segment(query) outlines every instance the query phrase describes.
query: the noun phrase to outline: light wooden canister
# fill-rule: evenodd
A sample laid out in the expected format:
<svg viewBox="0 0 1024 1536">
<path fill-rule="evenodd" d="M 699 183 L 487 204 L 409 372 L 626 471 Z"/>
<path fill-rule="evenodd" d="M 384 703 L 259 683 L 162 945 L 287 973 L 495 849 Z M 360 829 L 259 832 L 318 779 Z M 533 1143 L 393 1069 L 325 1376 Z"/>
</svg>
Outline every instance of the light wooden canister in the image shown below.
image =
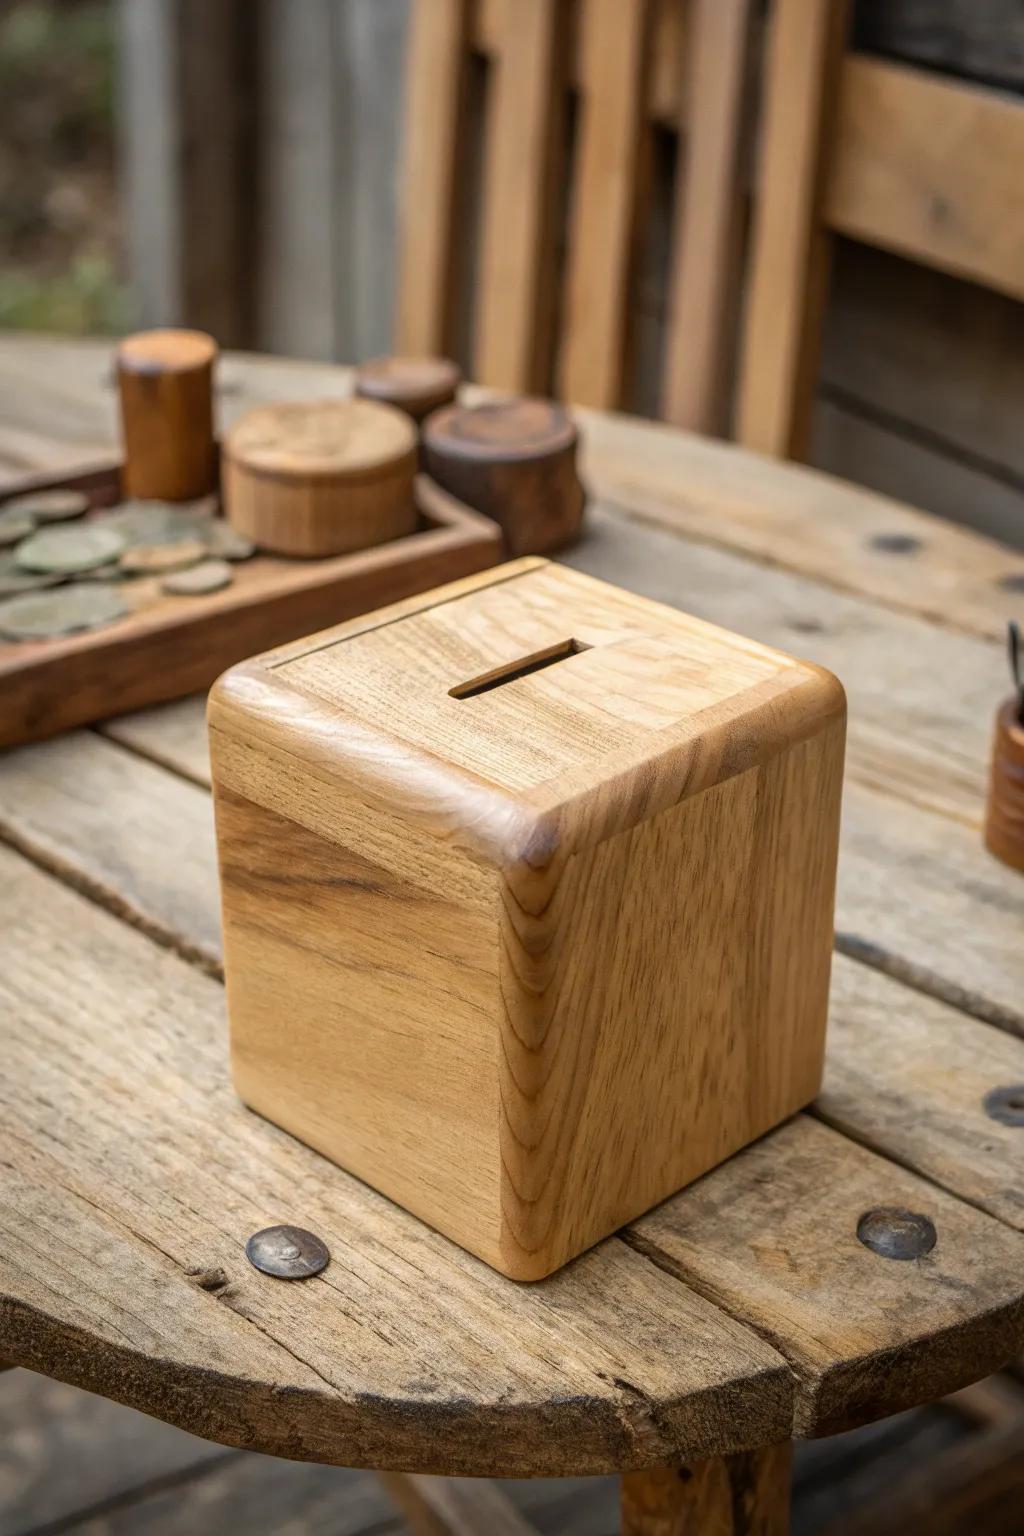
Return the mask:
<svg viewBox="0 0 1024 1536">
<path fill-rule="evenodd" d="M 412 489 L 417 459 L 417 434 L 410 417 L 389 406 L 362 399 L 279 404 L 257 408 L 238 421 L 225 437 L 222 448 L 222 481 L 225 509 L 229 523 L 265 550 L 292 556 L 331 556 L 367 547 L 413 532 L 417 519 Z"/>
<path fill-rule="evenodd" d="M 124 444 L 123 489 L 127 497 L 181 501 L 202 497 L 215 489 L 216 471 L 213 422 L 212 375 L 218 349 L 214 339 L 201 331 L 159 328 L 124 338 L 115 354 Z"/>
<path fill-rule="evenodd" d="M 985 830 L 985 844 L 991 852 L 1009 866 L 1024 872 L 1024 722 L 1020 714 L 1022 704 L 1016 693 L 1004 702 L 996 716 Z"/>
</svg>

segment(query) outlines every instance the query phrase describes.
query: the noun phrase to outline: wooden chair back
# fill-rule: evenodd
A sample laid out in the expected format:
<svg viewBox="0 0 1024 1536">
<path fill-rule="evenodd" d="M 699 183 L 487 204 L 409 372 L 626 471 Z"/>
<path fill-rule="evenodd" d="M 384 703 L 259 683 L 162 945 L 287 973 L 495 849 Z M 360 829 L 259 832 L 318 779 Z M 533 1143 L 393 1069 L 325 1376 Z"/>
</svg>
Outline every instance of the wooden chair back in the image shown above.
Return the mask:
<svg viewBox="0 0 1024 1536">
<path fill-rule="evenodd" d="M 638 258 L 649 212 L 653 134 L 665 125 L 678 132 L 686 150 L 677 157 L 666 284 L 668 313 L 659 380 L 661 414 L 682 425 L 721 431 L 741 229 L 741 151 L 751 0 L 414 0 L 409 47 L 397 345 L 403 352 L 461 352 L 476 380 L 509 390 L 552 392 L 579 404 L 610 408 L 628 403 Z M 475 248 L 475 271 L 466 271 Z"/>
<path fill-rule="evenodd" d="M 805 457 L 815 390 L 831 234 L 839 232 L 1024 299 L 1024 100 L 847 50 L 848 0 L 770 0 L 763 46 L 757 34 L 757 0 L 414 0 L 410 40 L 397 342 L 402 351 L 455 353 L 478 381 L 513 391 L 551 392 L 577 404 L 608 408 L 633 405 L 634 318 L 652 299 L 636 292 L 641 249 L 652 222 L 671 230 L 654 308 L 662 333 L 656 359 L 658 415 L 680 426 L 733 436 L 746 445 L 778 456 Z M 679 141 L 668 218 L 652 219 L 652 145 L 667 128 Z M 748 171 L 744 146 L 757 115 L 757 169 Z"/>
<path fill-rule="evenodd" d="M 828 248 L 832 233 L 844 234 L 1024 301 L 1024 99 L 845 50 L 845 0 L 773 0 L 765 56 L 759 169 L 756 182 L 745 322 L 740 352 L 735 436 L 747 446 L 784 457 L 805 457 L 817 375 L 821 322 L 827 294 Z"/>
</svg>

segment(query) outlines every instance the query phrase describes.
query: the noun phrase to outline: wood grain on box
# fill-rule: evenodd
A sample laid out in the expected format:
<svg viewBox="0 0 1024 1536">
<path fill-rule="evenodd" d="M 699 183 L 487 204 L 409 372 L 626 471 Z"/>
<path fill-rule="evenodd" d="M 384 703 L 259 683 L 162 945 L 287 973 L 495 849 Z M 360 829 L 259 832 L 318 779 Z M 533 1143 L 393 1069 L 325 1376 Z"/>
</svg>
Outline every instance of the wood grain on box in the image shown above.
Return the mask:
<svg viewBox="0 0 1024 1536">
<path fill-rule="evenodd" d="M 842 691 L 829 673 L 569 571 L 529 559 L 457 584 L 243 665 L 219 681 L 210 702 L 234 1073 L 244 1099 L 509 1275 L 542 1277 L 808 1102 L 820 1083 L 831 944 L 833 888 L 845 712 Z"/>
</svg>

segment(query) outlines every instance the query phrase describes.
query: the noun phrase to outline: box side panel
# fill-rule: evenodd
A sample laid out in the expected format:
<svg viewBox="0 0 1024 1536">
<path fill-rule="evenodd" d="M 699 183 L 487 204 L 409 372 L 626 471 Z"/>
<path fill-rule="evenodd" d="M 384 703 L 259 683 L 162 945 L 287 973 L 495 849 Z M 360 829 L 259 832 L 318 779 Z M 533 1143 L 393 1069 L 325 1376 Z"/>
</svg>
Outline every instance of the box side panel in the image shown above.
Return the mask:
<svg viewBox="0 0 1024 1536">
<path fill-rule="evenodd" d="M 358 827 L 357 807 L 348 804 L 351 844 L 318 833 L 243 796 L 216 772 L 215 786 L 233 1075 L 241 1097 L 255 1109 L 473 1251 L 494 1252 L 499 1222 L 497 1071 L 497 952 L 494 878 L 451 851 L 375 815 Z"/>
<path fill-rule="evenodd" d="M 570 859 L 544 901 L 531 892 L 531 912 L 505 887 L 501 965 L 505 1021 L 501 1091 L 505 1268 L 522 1278 L 539 1277 L 691 1181 L 813 1099 L 821 1079 L 833 931 L 833 907 L 844 726 L 842 719 L 792 749 Z"/>
</svg>

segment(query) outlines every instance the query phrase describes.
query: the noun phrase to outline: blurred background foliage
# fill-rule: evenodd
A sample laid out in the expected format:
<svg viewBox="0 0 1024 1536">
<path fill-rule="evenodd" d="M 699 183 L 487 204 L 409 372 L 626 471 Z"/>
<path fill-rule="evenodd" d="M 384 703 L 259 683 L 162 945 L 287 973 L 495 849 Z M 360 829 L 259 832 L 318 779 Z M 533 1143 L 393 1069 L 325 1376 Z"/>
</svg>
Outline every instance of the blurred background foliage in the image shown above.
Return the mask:
<svg viewBox="0 0 1024 1536">
<path fill-rule="evenodd" d="M 113 0 L 0 0 L 0 327 L 75 332 L 118 331 L 130 323 L 131 301 L 119 271 L 120 230 L 115 177 L 115 24 Z"/>
</svg>

